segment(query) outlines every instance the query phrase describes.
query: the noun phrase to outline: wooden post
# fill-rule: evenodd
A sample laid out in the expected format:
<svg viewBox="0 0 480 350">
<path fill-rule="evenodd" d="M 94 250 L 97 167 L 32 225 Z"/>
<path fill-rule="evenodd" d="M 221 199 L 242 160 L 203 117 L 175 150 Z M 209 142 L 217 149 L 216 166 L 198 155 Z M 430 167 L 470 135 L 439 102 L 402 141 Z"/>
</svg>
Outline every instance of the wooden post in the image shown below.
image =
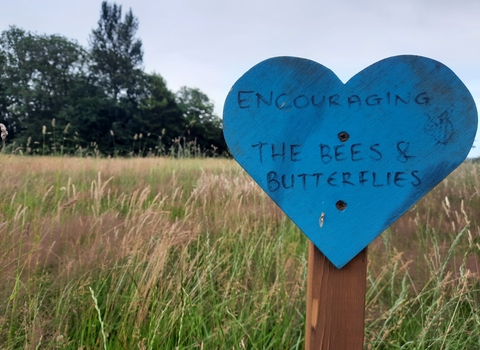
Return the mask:
<svg viewBox="0 0 480 350">
<path fill-rule="evenodd" d="M 309 244 L 308 263 L 306 327 L 305 350 L 363 350 L 364 336 L 365 300 L 366 289 L 367 247 L 341 269 L 337 269 L 319 250 L 310 240 Z"/>
</svg>

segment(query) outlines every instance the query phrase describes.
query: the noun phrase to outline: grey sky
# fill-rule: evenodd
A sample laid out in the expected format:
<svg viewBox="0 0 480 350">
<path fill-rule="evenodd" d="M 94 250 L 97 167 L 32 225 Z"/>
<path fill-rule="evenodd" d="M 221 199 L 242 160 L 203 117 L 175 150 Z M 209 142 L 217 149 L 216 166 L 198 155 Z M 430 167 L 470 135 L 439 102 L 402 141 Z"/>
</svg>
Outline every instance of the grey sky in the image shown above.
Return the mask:
<svg viewBox="0 0 480 350">
<path fill-rule="evenodd" d="M 480 0 L 368 0 L 291 1 L 281 0 L 249 0 L 239 1 L 217 0 L 135 0 L 123 0 L 116 3 L 122 5 L 124 13 L 130 8 L 141 23 L 137 36 L 143 41 L 145 71 L 161 73 L 170 89 L 176 92 L 182 85 L 201 88 L 215 103 L 217 114 L 221 115 L 225 98 L 231 86 L 245 71 L 266 58 L 283 55 L 305 57 L 325 65 L 345 81 L 367 66 L 383 58 L 400 54 L 416 54 L 436 59 L 451 68 L 467 86 L 479 106 L 480 102 Z M 92 28 L 96 27 L 100 11 L 101 0 L 36 0 L 1 0 L 0 31 L 11 25 L 44 34 L 60 34 L 77 41 L 84 46 L 88 46 L 88 38 Z M 480 155 L 480 143 L 472 155 Z"/>
</svg>

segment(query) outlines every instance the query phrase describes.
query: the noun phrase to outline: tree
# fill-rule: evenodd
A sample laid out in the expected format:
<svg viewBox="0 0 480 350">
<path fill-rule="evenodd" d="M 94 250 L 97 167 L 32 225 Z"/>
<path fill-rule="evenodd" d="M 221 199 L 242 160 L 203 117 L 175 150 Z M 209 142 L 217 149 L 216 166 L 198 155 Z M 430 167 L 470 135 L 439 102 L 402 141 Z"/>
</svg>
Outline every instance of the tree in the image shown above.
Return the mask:
<svg viewBox="0 0 480 350">
<path fill-rule="evenodd" d="M 139 22 L 130 9 L 122 20 L 122 7 L 103 1 L 101 7 L 100 17 L 97 29 L 92 30 L 90 38 L 90 54 L 92 61 L 90 68 L 94 83 L 102 90 L 106 97 L 102 102 L 96 118 L 88 123 L 96 129 L 96 134 L 100 139 L 96 142 L 108 153 L 112 153 L 114 145 L 116 154 L 127 154 L 131 149 L 135 131 L 135 119 L 141 111 L 139 107 L 140 99 L 145 87 L 145 78 L 141 65 L 143 61 L 142 41 L 135 37 Z M 114 143 L 111 137 L 114 133 Z"/>
<path fill-rule="evenodd" d="M 140 100 L 140 112 L 135 119 L 136 132 L 151 135 L 145 141 L 145 150 L 151 148 L 157 153 L 165 154 L 172 145 L 172 140 L 182 135 L 185 129 L 185 125 L 182 113 L 175 100 L 175 96 L 167 87 L 164 79 L 158 73 L 145 74 L 145 88 Z"/>
<path fill-rule="evenodd" d="M 214 112 L 214 105 L 205 93 L 196 88 L 182 87 L 176 94 L 176 100 L 179 107 L 185 120 L 186 133 L 190 139 L 196 139 L 196 142 L 205 150 L 215 150 L 216 153 L 224 153 L 227 149 L 223 136 L 222 121 Z"/>
<path fill-rule="evenodd" d="M 134 37 L 138 29 L 139 23 L 138 19 L 134 17 L 131 9 L 127 12 L 122 22 L 122 7 L 115 4 L 110 4 L 104 0 L 101 6 L 101 14 L 98 23 L 98 28 L 93 30 L 90 39 L 90 50 L 93 62 L 91 69 L 98 79 L 100 83 L 109 95 L 116 101 L 119 97 L 133 98 L 140 88 L 142 73 L 141 65 L 143 61 L 142 41 Z"/>
<path fill-rule="evenodd" d="M 92 30 L 89 52 L 75 42 L 58 35 L 40 35 L 12 27 L 0 34 L 0 119 L 7 127 L 10 140 L 17 142 L 16 146 L 37 147 L 44 153 L 74 152 L 75 147 L 90 147 L 94 142 L 99 153 L 125 155 L 132 153 L 145 155 L 149 152 L 156 154 L 168 154 L 172 146 L 179 147 L 181 138 L 182 145 L 199 146 L 204 151 L 214 151 L 219 154 L 226 150 L 220 118 L 214 114 L 214 105 L 205 94 L 198 89 L 183 87 L 176 95 L 168 89 L 164 80 L 158 73 L 146 74 L 141 67 L 143 56 L 141 40 L 135 37 L 139 22 L 130 9 L 122 18 L 122 7 L 103 1 L 97 29 Z"/>
<path fill-rule="evenodd" d="M 86 52 L 77 43 L 57 35 L 37 35 L 12 26 L 9 30 L 2 32 L 0 39 L 0 50 L 3 63 L 0 78 L 0 97 L 1 111 L 12 136 L 24 143 L 29 136 L 34 141 L 39 141 L 43 138 L 41 133 L 43 126 L 51 125 L 54 118 L 57 128 L 64 128 L 70 121 L 70 112 L 76 101 L 75 91 L 80 80 L 84 77 L 87 57 Z"/>
<path fill-rule="evenodd" d="M 31 114 L 33 105 L 32 80 L 34 69 L 29 52 L 29 48 L 33 47 L 33 39 L 32 35 L 19 28 L 12 27 L 8 30 L 3 32 L 0 38 L 0 44 L 2 61 L 1 87 L 2 98 L 1 102 L 3 119 L 7 127 L 12 139 L 21 132 L 22 128 L 21 121 Z"/>
</svg>

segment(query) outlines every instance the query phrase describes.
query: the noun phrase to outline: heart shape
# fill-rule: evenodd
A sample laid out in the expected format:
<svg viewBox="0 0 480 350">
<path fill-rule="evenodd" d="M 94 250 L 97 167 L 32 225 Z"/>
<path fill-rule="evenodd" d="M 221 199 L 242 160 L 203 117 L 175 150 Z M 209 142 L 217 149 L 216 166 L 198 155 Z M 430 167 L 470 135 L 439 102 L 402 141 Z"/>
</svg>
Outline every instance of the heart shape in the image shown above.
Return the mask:
<svg viewBox="0 0 480 350">
<path fill-rule="evenodd" d="M 236 82 L 227 96 L 224 109 L 224 137 L 234 158 L 337 268 L 345 265 L 432 188 L 463 162 L 471 149 L 477 129 L 477 110 L 472 96 L 457 76 L 446 66 L 432 59 L 409 55 L 403 55 L 384 59 L 368 67 L 343 84 L 333 72 L 316 62 L 296 57 L 277 57 L 266 60 L 253 67 Z"/>
</svg>

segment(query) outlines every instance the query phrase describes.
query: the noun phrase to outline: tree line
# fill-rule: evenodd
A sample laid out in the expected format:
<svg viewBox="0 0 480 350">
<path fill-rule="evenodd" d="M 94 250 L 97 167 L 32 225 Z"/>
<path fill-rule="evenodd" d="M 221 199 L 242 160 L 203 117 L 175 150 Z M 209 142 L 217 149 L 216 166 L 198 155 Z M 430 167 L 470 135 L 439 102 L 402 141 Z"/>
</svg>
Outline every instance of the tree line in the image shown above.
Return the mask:
<svg viewBox="0 0 480 350">
<path fill-rule="evenodd" d="M 206 94 L 196 88 L 183 87 L 175 93 L 169 90 L 164 79 L 157 73 L 147 73 L 142 69 L 143 49 L 141 40 L 135 36 L 140 23 L 130 10 L 122 17 L 122 6 L 104 1 L 102 5 L 97 28 L 93 29 L 89 39 L 89 48 L 84 48 L 76 42 L 59 35 L 43 35 L 29 32 L 13 26 L 1 33 L 0 40 L 0 120 L 8 129 L 8 144 L 30 154 L 72 154 L 87 149 L 107 155 L 162 155 L 181 150 L 205 154 L 221 154 L 227 151 L 223 136 L 221 119 L 214 113 L 214 106 Z"/>
</svg>

